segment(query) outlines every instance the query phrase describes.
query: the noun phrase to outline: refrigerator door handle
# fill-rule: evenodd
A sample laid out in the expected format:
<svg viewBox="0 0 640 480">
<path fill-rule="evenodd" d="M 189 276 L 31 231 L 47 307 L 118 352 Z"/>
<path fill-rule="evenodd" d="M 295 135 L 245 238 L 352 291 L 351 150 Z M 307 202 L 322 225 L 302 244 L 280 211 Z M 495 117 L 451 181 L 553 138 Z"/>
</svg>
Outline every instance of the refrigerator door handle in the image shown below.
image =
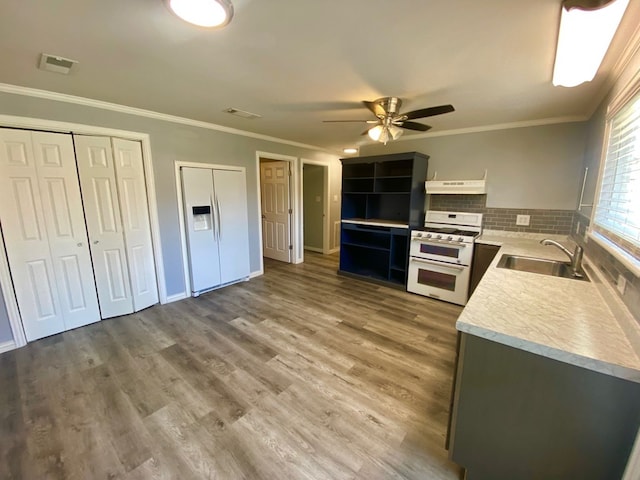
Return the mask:
<svg viewBox="0 0 640 480">
<path fill-rule="evenodd" d="M 210 202 L 212 221 L 212 229 L 214 240 L 218 234 L 216 225 L 216 221 L 214 209 L 214 202 L 213 195 L 210 194 Z"/>
<path fill-rule="evenodd" d="M 221 216 L 219 204 L 219 201 L 216 194 L 215 200 L 218 224 L 218 235 L 219 241 L 221 238 Z"/>
</svg>

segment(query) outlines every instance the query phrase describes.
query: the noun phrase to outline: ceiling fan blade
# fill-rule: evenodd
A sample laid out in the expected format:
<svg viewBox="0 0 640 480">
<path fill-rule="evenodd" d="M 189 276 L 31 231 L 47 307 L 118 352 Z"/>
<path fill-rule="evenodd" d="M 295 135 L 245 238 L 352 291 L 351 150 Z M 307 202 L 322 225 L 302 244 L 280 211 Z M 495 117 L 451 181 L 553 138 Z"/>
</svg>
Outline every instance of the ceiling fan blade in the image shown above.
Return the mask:
<svg viewBox="0 0 640 480">
<path fill-rule="evenodd" d="M 367 101 L 363 101 L 363 104 L 372 112 L 377 116 L 379 117 L 383 117 L 387 114 L 385 110 L 379 103 Z"/>
<path fill-rule="evenodd" d="M 405 129 L 419 131 L 423 132 L 427 131 L 433 127 L 430 126 L 415 122 L 405 121 L 396 125 L 398 126 Z"/>
<path fill-rule="evenodd" d="M 419 118 L 423 118 L 448 113 L 455 111 L 454 107 L 451 105 L 443 105 L 439 106 L 431 107 L 412 111 L 401 114 L 403 119 L 410 120 Z"/>
<path fill-rule="evenodd" d="M 378 123 L 378 120 L 324 120 L 321 122 L 326 123 L 347 123 L 351 122 L 368 123 Z"/>
</svg>

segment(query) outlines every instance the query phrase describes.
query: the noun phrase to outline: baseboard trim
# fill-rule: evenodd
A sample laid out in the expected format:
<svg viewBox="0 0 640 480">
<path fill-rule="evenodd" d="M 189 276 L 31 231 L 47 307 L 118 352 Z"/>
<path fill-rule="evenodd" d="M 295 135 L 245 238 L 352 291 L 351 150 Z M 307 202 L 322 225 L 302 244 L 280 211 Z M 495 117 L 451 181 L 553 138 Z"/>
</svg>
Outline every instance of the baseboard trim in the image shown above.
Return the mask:
<svg viewBox="0 0 640 480">
<path fill-rule="evenodd" d="M 314 252 L 320 253 L 324 253 L 323 249 L 321 248 L 306 246 L 304 246 L 304 250 L 308 250 Z"/>
<path fill-rule="evenodd" d="M 14 340 L 11 340 L 6 342 L 0 343 L 0 354 L 13 350 L 17 348 L 16 344 Z"/>
<path fill-rule="evenodd" d="M 262 268 L 261 270 L 255 271 L 250 273 L 249 278 L 250 279 L 255 278 L 264 274 L 264 270 Z"/>
<path fill-rule="evenodd" d="M 172 303 L 187 298 L 188 296 L 185 292 L 181 292 L 181 293 L 169 296 L 166 297 L 166 301 L 165 304 Z"/>
<path fill-rule="evenodd" d="M 336 247 L 336 248 L 329 250 L 328 254 L 331 254 L 336 253 L 340 251 L 340 247 Z"/>
</svg>

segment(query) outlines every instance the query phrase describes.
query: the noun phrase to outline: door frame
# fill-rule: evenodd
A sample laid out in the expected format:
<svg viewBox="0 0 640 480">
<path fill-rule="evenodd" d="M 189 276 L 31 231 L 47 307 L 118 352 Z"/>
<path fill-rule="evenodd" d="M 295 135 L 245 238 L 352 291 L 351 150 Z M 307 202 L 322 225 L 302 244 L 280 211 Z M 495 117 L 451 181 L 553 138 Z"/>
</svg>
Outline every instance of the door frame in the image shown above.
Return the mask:
<svg viewBox="0 0 640 480">
<path fill-rule="evenodd" d="M 330 170 L 330 164 L 322 161 L 306 159 L 302 158 L 300 164 L 301 188 L 301 215 L 302 237 L 304 245 L 304 193 L 303 189 L 304 181 L 304 165 L 313 165 L 323 167 L 323 188 L 324 192 L 323 225 L 323 240 L 322 253 L 326 255 L 330 253 L 330 196 L 329 188 Z"/>
<path fill-rule="evenodd" d="M 190 265 L 188 257 L 188 248 L 185 221 L 182 181 L 180 169 L 183 167 L 200 168 L 212 170 L 224 170 L 244 172 L 246 176 L 246 168 L 241 166 L 223 165 L 197 162 L 181 161 L 174 161 L 174 167 L 178 208 L 178 213 L 180 233 L 182 256 L 183 273 L 185 284 L 185 289 L 184 298 L 190 297 L 191 287 Z"/>
<path fill-rule="evenodd" d="M 158 290 L 160 303 L 168 303 L 166 287 L 166 282 L 161 244 L 158 210 L 150 140 L 150 134 L 60 121 L 0 114 L 0 127 L 14 128 L 45 131 L 57 133 L 116 137 L 141 142 L 147 194 L 147 203 L 151 228 L 152 241 L 156 274 L 156 283 Z M 15 347 L 21 347 L 27 344 L 26 337 L 14 292 L 14 287 L 7 260 L 3 235 L 0 242 L 0 285 L 5 302 L 15 345 Z"/>
<path fill-rule="evenodd" d="M 289 162 L 291 174 L 289 186 L 290 190 L 289 195 L 291 208 L 293 212 L 291 216 L 291 230 L 290 235 L 293 248 L 291 262 L 293 264 L 297 264 L 303 262 L 302 233 L 301 222 L 302 218 L 300 193 L 301 191 L 299 168 L 300 163 L 298 157 L 260 151 L 256 151 L 256 178 L 257 200 L 257 211 L 259 219 L 258 225 L 259 229 L 258 233 L 260 250 L 260 269 L 257 275 L 264 274 L 263 240 L 262 223 L 260 216 L 262 211 L 261 195 L 260 164 L 260 159 L 270 160 L 285 161 Z"/>
</svg>

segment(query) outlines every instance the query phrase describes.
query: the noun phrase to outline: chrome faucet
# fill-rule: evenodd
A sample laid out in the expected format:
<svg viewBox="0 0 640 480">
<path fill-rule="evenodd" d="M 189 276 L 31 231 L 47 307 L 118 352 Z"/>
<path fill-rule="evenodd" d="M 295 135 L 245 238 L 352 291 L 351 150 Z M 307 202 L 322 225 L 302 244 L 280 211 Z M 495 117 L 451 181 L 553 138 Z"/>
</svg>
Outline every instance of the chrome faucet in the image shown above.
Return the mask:
<svg viewBox="0 0 640 480">
<path fill-rule="evenodd" d="M 582 247 L 577 244 L 573 253 L 561 244 L 559 242 L 549 239 L 544 239 L 540 241 L 540 244 L 545 245 L 552 245 L 558 248 L 564 252 L 571 260 L 571 267 L 574 276 L 582 276 L 581 269 L 582 271 L 582 261 L 584 252 Z"/>
</svg>

